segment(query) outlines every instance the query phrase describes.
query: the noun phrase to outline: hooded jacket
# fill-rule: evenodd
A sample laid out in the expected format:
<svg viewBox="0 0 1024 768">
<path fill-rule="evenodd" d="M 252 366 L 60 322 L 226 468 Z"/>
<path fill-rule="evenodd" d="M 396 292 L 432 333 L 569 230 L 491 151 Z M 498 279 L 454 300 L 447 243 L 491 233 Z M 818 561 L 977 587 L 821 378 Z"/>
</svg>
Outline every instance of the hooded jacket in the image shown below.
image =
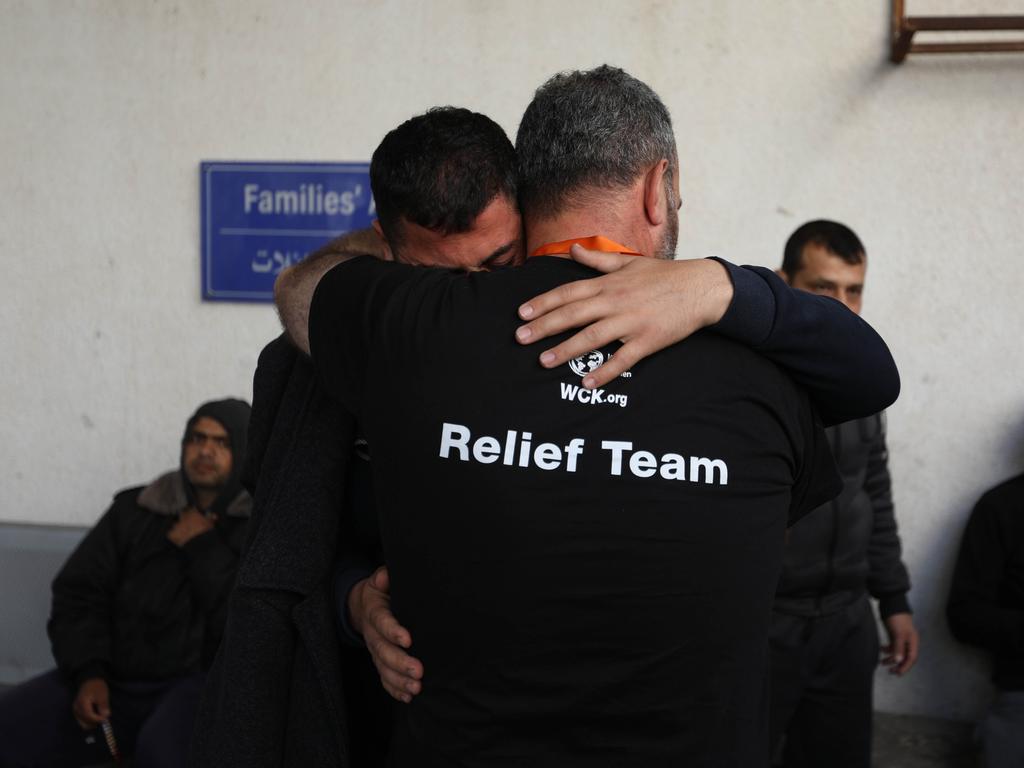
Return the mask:
<svg viewBox="0 0 1024 768">
<path fill-rule="evenodd" d="M 189 420 L 185 434 L 202 415 L 216 419 L 228 432 L 232 450 L 232 474 L 210 510 L 219 512 L 213 529 L 197 535 L 180 548 L 167 539 L 167 533 L 184 510 L 194 504 L 195 493 L 181 469 L 165 473 L 149 484 L 119 492 L 108 510 L 75 549 L 53 582 L 53 601 L 48 630 L 58 667 L 76 688 L 83 680 L 95 677 L 117 681 L 160 681 L 202 670 L 211 661 L 224 628 L 227 598 L 235 578 L 239 554 L 252 501 L 239 483 L 248 419 L 248 405 L 235 399 L 204 404 Z"/>
</svg>

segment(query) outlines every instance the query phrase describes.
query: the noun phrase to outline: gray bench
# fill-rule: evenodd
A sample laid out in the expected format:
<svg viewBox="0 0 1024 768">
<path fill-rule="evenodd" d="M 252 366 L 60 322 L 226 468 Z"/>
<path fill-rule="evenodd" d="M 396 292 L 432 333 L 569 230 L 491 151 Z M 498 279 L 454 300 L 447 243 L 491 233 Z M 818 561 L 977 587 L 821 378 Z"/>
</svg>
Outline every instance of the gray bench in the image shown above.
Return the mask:
<svg viewBox="0 0 1024 768">
<path fill-rule="evenodd" d="M 50 584 L 64 561 L 86 532 L 85 528 L 21 525 L 0 523 L 0 690 L 54 667 L 45 628 L 50 606 Z M 873 764 L 877 768 L 977 768 L 975 748 L 972 742 L 972 726 L 967 723 L 912 716 L 876 713 Z"/>
<path fill-rule="evenodd" d="M 87 529 L 78 527 L 44 526 L 0 523 L 0 684 L 15 684 L 55 666 L 45 629 L 51 601 L 50 585 L 54 577 L 70 553 L 86 533 Z"/>
</svg>

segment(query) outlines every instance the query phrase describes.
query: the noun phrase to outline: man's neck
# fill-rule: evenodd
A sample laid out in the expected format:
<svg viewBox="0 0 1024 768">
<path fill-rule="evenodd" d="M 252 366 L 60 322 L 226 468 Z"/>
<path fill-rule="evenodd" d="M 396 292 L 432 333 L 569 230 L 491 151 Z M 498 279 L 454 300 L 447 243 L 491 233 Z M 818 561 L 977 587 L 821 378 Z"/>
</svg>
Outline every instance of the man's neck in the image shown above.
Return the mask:
<svg viewBox="0 0 1024 768">
<path fill-rule="evenodd" d="M 196 500 L 198 505 L 204 510 L 209 510 L 215 502 L 219 494 L 219 489 L 213 490 L 196 488 Z"/>
<path fill-rule="evenodd" d="M 621 205 L 604 204 L 566 210 L 551 218 L 527 220 L 526 228 L 527 255 L 531 254 L 538 248 L 549 243 L 597 235 L 601 235 L 637 252 L 650 256 L 654 254 L 655 247 L 650 230 L 637 220 L 635 215 L 628 215 L 627 211 L 637 211 L 636 205 Z"/>
</svg>

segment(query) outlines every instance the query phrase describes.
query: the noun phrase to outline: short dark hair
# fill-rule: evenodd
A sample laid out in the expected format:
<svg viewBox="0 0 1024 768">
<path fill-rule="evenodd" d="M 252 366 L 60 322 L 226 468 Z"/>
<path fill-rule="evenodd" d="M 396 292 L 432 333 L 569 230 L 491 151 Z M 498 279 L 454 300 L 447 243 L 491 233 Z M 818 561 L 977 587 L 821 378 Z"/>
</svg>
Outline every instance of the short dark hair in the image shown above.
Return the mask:
<svg viewBox="0 0 1024 768">
<path fill-rule="evenodd" d="M 669 159 L 669 177 L 676 171 L 677 161 L 674 135 L 668 110 L 651 88 L 619 68 L 604 65 L 593 70 L 565 72 L 555 75 L 539 88 L 524 114 L 517 133 L 516 150 L 519 160 L 520 207 L 525 215 L 535 217 L 554 216 L 576 200 L 576 194 L 588 188 L 610 189 L 631 184 L 645 171 L 662 159 Z"/>
<path fill-rule="evenodd" d="M 814 244 L 824 248 L 831 253 L 841 258 L 848 264 L 860 264 L 866 259 L 866 251 L 858 236 L 848 227 L 838 222 L 827 220 L 813 220 L 802 225 L 792 233 L 785 245 L 782 270 L 791 280 L 803 266 L 803 251 L 807 245 Z"/>
<path fill-rule="evenodd" d="M 502 128 L 490 118 L 463 108 L 446 106 L 434 108 L 405 122 L 387 134 L 373 154 L 370 169 L 371 184 L 380 226 L 393 249 L 401 244 L 402 234 L 400 223 L 403 218 L 429 229 L 448 234 L 468 231 L 479 214 L 499 195 L 505 195 L 512 204 L 516 204 L 516 167 L 515 150 Z"/>
</svg>

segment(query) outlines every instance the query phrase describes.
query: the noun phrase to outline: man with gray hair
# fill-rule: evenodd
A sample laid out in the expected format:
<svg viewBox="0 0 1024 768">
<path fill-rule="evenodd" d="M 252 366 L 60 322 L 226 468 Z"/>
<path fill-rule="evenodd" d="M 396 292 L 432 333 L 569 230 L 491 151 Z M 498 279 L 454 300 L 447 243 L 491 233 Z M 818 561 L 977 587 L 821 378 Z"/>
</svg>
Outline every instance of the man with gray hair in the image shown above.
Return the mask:
<svg viewBox="0 0 1024 768">
<path fill-rule="evenodd" d="M 595 273 L 564 257 L 579 243 L 611 255 L 669 255 L 674 251 L 679 194 L 677 160 L 668 112 L 651 89 L 618 69 L 602 68 L 556 76 L 536 93 L 519 130 L 520 194 L 530 260 L 520 269 L 468 274 L 427 270 L 365 258 L 310 259 L 280 275 L 275 292 L 283 323 L 297 345 L 311 353 L 322 383 L 358 418 L 374 451 L 373 470 L 394 613 L 415 639 L 414 652 L 428 670 L 422 693 L 398 716 L 390 765 L 410 765 L 765 765 L 769 756 L 764 691 L 769 610 L 786 526 L 838 490 L 838 482 L 826 443 L 805 396 L 770 361 L 718 335 L 700 333 L 635 365 L 618 345 L 594 343 L 573 353 L 576 342 L 563 336 L 538 367 L 533 351 L 514 343 L 546 334 L 545 299 L 529 302 L 539 320 L 517 329 L 516 313 L 532 315 L 523 303 L 540 292 L 563 289 Z M 708 260 L 692 271 L 712 291 L 731 291 L 726 265 Z M 888 354 L 877 375 L 896 380 Z M 597 371 L 566 356 L 606 361 Z M 722 320 L 723 308 L 698 325 Z"/>
<path fill-rule="evenodd" d="M 646 255 L 662 259 L 674 259 L 678 232 L 677 210 L 680 205 L 677 150 L 668 109 L 651 89 L 619 70 L 605 66 L 586 73 L 564 73 L 556 75 L 537 91 L 521 120 L 516 147 L 519 160 L 520 205 L 528 224 L 550 219 L 567 207 L 593 214 L 609 207 L 613 202 L 610 191 L 635 184 L 639 169 L 655 168 L 662 187 L 665 201 L 672 214 L 666 215 L 659 241 L 639 250 Z M 566 114 L 575 116 L 567 124 L 563 121 Z M 637 248 L 644 243 L 632 242 Z"/>
</svg>

